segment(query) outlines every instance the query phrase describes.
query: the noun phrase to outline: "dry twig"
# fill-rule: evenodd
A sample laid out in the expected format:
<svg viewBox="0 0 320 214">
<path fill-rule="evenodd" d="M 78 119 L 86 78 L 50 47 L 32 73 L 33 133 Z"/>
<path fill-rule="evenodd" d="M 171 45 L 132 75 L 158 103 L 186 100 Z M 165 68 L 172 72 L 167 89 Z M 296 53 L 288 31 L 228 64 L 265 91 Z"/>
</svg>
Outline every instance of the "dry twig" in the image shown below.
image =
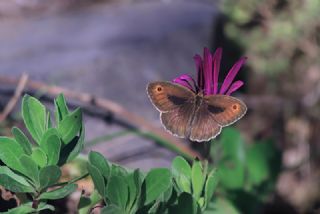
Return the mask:
<svg viewBox="0 0 320 214">
<path fill-rule="evenodd" d="M 20 97 L 27 83 L 28 79 L 28 75 L 24 73 L 21 77 L 17 82 L 17 86 L 14 93 L 13 97 L 10 100 L 5 107 L 3 111 L 0 115 L 0 123 L 4 121 L 14 108 Z"/>
<path fill-rule="evenodd" d="M 42 82 L 29 80 L 26 84 L 26 88 L 37 91 L 44 91 L 52 96 L 56 96 L 59 94 L 63 93 L 67 98 L 77 100 L 88 105 L 91 105 L 106 111 L 110 112 L 119 117 L 128 121 L 136 127 L 137 127 L 140 132 L 151 133 L 163 139 L 164 139 L 185 154 L 191 157 L 197 157 L 201 158 L 200 154 L 190 148 L 185 144 L 175 137 L 171 135 L 162 129 L 156 127 L 152 124 L 145 120 L 144 118 L 129 111 L 122 106 L 115 102 L 107 99 L 97 97 L 92 95 L 88 93 L 83 93 L 77 92 L 64 88 L 56 86 L 50 86 Z M 8 77 L 0 76 L 0 84 L 18 85 L 19 80 L 12 77 Z"/>
</svg>

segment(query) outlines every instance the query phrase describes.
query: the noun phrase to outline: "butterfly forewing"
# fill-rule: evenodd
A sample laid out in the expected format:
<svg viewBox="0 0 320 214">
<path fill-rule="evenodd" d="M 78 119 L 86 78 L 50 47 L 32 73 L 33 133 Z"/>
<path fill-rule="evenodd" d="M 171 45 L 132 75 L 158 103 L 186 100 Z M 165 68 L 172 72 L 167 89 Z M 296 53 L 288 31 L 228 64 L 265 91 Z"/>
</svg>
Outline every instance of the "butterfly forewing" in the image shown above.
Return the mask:
<svg viewBox="0 0 320 214">
<path fill-rule="evenodd" d="M 246 112 L 247 108 L 245 104 L 243 102 L 236 98 L 230 96 L 222 95 L 211 95 L 209 96 L 205 96 L 204 99 L 207 104 L 208 111 L 209 111 L 213 118 L 219 125 L 223 126 L 227 126 L 235 122 L 241 118 Z"/>
<path fill-rule="evenodd" d="M 179 137 L 186 137 L 188 125 L 194 111 L 194 106 L 195 94 L 190 90 L 177 84 L 172 83 L 168 82 L 154 82 L 149 84 L 147 89 L 150 99 L 156 108 L 161 112 L 160 115 L 161 121 L 165 128 L 172 134 Z"/>
<path fill-rule="evenodd" d="M 153 82 L 148 85 L 147 90 L 150 99 L 156 108 L 161 112 L 167 112 L 172 110 L 187 103 L 189 103 L 193 101 L 195 96 L 195 94 L 190 90 L 184 87 L 174 83 L 166 82 Z"/>
</svg>

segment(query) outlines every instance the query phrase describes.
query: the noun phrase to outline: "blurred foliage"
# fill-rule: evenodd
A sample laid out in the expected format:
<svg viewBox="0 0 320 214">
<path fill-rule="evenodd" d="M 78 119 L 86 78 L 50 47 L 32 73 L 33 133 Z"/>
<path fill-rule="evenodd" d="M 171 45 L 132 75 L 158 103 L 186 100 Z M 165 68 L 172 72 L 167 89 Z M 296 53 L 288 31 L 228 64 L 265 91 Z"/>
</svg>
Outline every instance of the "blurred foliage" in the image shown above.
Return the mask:
<svg viewBox="0 0 320 214">
<path fill-rule="evenodd" d="M 315 66 L 319 68 L 319 63 L 320 25 L 319 13 L 320 9 L 320 1 L 316 0 L 292 0 L 288 1 L 284 0 L 222 0 L 222 9 L 224 13 L 228 18 L 228 22 L 225 28 L 225 32 L 228 37 L 238 43 L 247 53 L 250 59 L 248 62 L 254 71 L 271 74 L 275 74 L 281 72 L 303 72 Z"/>
<path fill-rule="evenodd" d="M 262 139 L 269 135 L 275 139 L 275 143 L 283 150 L 283 164 L 285 169 L 296 169 L 283 171 L 288 176 L 279 181 L 278 193 L 286 201 L 301 213 L 305 213 L 317 207 L 320 199 L 319 194 L 313 194 L 306 187 L 318 188 L 318 184 L 312 180 L 319 181 L 320 145 L 319 147 L 320 138 L 317 132 L 320 126 L 320 6 L 320 0 L 221 0 L 221 7 L 223 15 L 221 30 L 224 36 L 220 45 L 226 46 L 229 54 L 233 57 L 244 55 L 248 56 L 246 71 L 246 91 L 248 99 L 252 101 L 253 105 L 247 103 L 252 113 L 246 117 L 250 122 L 251 129 L 247 129 L 247 135 L 251 138 L 257 137 Z M 307 174 L 304 168 L 311 170 Z M 295 189 L 290 187 L 296 185 Z"/>
<path fill-rule="evenodd" d="M 253 144 L 246 144 L 240 134 L 240 132 L 232 128 L 225 128 L 219 140 L 211 142 L 211 150 L 210 155 L 214 163 L 214 166 L 218 168 L 218 173 L 220 178 L 220 182 L 217 190 L 219 197 L 215 198 L 210 207 L 210 204 L 208 209 L 212 209 L 210 213 L 226 213 L 227 209 L 229 213 L 257 213 L 262 207 L 263 203 L 265 203 L 270 195 L 274 190 L 276 181 L 281 168 L 281 154 L 275 147 L 272 141 L 265 140 L 265 141 L 254 142 Z"/>
</svg>

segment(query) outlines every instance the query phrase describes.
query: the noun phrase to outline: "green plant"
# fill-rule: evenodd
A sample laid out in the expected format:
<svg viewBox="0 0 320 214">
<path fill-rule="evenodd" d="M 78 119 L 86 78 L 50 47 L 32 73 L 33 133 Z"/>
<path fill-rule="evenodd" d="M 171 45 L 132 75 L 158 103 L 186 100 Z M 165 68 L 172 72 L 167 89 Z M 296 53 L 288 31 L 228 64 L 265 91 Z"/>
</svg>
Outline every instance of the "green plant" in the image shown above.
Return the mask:
<svg viewBox="0 0 320 214">
<path fill-rule="evenodd" d="M 32 138 L 31 140 L 19 129 L 15 127 L 12 130 L 13 138 L 5 137 L 0 137 L 0 185 L 19 195 L 21 202 L 19 206 L 5 213 L 38 213 L 43 210 L 55 210 L 53 206 L 48 204 L 49 201 L 66 197 L 77 189 L 76 181 L 90 175 L 96 189 L 89 198 L 81 196 L 78 206 L 80 214 L 89 213 L 92 208 L 102 201 L 105 205 L 102 209 L 102 213 L 110 214 L 133 213 L 141 214 L 148 213 L 159 214 L 166 213 L 170 214 L 177 213 L 193 214 L 204 213 L 252 213 L 255 209 L 268 195 L 273 188 L 279 169 L 279 156 L 271 142 L 262 142 L 250 145 L 245 145 L 238 131 L 231 128 L 225 128 L 220 139 L 211 142 L 211 157 L 213 164 L 195 159 L 191 165 L 183 157 L 177 156 L 172 163 L 171 170 L 166 168 L 155 168 L 143 173 L 139 169 L 131 170 L 110 162 L 98 152 L 90 152 L 86 163 L 88 173 L 66 182 L 59 182 L 61 174 L 60 167 L 77 157 L 83 148 L 84 136 L 84 128 L 82 124 L 82 117 L 80 108 L 69 112 L 63 95 L 59 95 L 55 100 L 55 127 L 52 123 L 49 112 L 36 98 L 26 95 L 22 101 L 22 114 L 25 125 Z M 214 196 L 215 190 L 218 194 Z M 220 180 L 220 185 L 216 186 Z"/>
<path fill-rule="evenodd" d="M 103 208 L 102 213 L 191 213 L 199 213 L 205 209 L 212 196 L 218 180 L 215 169 L 208 173 L 208 168 L 207 164 L 202 164 L 196 159 L 191 167 L 187 161 L 179 156 L 175 158 L 172 164 L 172 170 L 164 168 L 158 168 L 152 169 L 147 173 L 143 173 L 138 170 L 128 170 L 118 165 L 109 163 L 102 155 L 96 152 L 90 152 L 89 157 L 88 170 L 92 178 L 98 193 L 103 200 L 107 205 Z"/>
<path fill-rule="evenodd" d="M 82 124 L 82 114 L 80 108 L 70 112 L 67 107 L 63 95 L 59 95 L 55 100 L 55 112 L 56 126 L 54 127 L 51 121 L 50 112 L 36 98 L 26 95 L 22 99 L 22 116 L 26 127 L 32 137 L 34 144 L 32 144 L 30 139 L 17 127 L 12 128 L 13 138 L 5 137 L 0 137 L 0 160 L 4 163 L 0 167 L 0 185 L 13 192 L 17 193 L 21 193 L 25 195 L 20 206 L 9 211 L 6 213 L 25 213 L 38 212 L 45 209 L 54 210 L 53 206 L 47 204 L 47 200 L 54 200 L 63 198 L 76 190 L 77 186 L 74 182 L 69 182 L 59 183 L 61 172 L 60 167 L 73 159 L 79 154 L 83 147 L 84 133 L 84 128 Z"/>
</svg>

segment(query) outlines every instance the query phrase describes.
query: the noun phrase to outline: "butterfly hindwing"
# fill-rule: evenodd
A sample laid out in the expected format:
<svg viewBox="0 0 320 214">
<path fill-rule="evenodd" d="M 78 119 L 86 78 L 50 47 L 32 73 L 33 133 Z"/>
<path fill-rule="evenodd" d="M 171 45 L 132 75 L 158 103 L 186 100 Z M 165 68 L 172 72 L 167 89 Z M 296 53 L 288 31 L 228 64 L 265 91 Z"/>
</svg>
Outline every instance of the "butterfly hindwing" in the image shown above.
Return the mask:
<svg viewBox="0 0 320 214">
<path fill-rule="evenodd" d="M 164 112 L 160 114 L 161 121 L 165 128 L 172 134 L 179 137 L 187 137 L 188 133 L 188 126 L 191 118 L 194 111 L 194 104 L 190 102 L 189 102 L 182 105 L 168 112 Z"/>
<path fill-rule="evenodd" d="M 241 118 L 246 112 L 247 108 L 245 104 L 243 102 L 236 98 L 230 96 L 224 95 L 208 95 L 210 96 L 205 96 L 204 99 L 207 104 L 207 108 L 210 113 L 212 117 L 218 124 L 222 126 L 222 127 L 227 126 L 235 122 Z"/>
<path fill-rule="evenodd" d="M 190 140 L 200 142 L 204 141 L 208 141 L 211 139 L 215 138 L 221 131 L 221 126 L 216 122 L 211 114 L 208 110 L 207 105 L 204 101 L 199 107 L 195 113 L 191 126 L 190 137 L 189 135 Z"/>
<path fill-rule="evenodd" d="M 193 102 L 195 95 L 192 91 L 180 85 L 174 83 L 168 82 L 164 82 L 158 81 L 160 82 L 154 82 L 149 84 L 147 88 L 147 91 L 150 99 L 156 108 L 161 112 L 167 112 L 179 107 L 187 103 Z"/>
</svg>

